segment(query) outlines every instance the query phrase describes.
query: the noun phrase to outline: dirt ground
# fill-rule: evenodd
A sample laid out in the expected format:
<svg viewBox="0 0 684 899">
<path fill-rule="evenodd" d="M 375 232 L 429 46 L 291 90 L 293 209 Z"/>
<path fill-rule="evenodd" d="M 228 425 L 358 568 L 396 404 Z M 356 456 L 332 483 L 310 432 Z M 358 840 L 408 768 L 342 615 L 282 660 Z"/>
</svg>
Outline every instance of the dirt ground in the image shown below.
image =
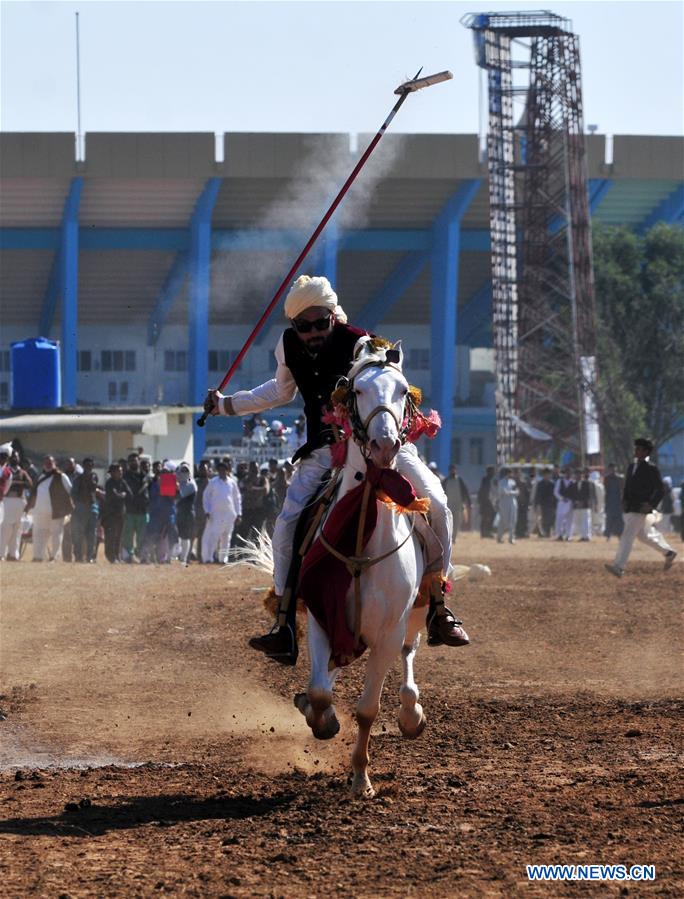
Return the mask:
<svg viewBox="0 0 684 899">
<path fill-rule="evenodd" d="M 279 667 L 247 648 L 247 637 L 265 628 L 260 589 L 269 582 L 263 574 L 243 568 L 5 563 L 0 568 L 2 591 L 0 661 L 0 894 L 4 897 L 141 897 L 169 894 L 203 897 L 566 896 L 684 896 L 681 665 L 684 564 L 664 573 L 661 560 L 646 548 L 636 548 L 627 575 L 620 582 L 603 571 L 616 543 L 560 544 L 531 539 L 510 547 L 464 533 L 455 545 L 455 561 L 489 563 L 494 574 L 482 582 L 459 581 L 454 602 L 473 640 L 469 648 L 420 648 L 415 667 L 429 726 L 418 741 L 402 741 L 397 726 L 399 664 L 390 671 L 372 744 L 371 776 L 378 794 L 373 801 L 350 801 L 348 781 L 353 709 L 363 672 L 363 661 L 341 675 L 336 696 L 343 727 L 335 741 L 315 742 L 291 699 L 307 682 L 306 651 L 295 669 Z M 529 883 L 525 865 L 552 864 L 655 864 L 653 883 Z"/>
</svg>

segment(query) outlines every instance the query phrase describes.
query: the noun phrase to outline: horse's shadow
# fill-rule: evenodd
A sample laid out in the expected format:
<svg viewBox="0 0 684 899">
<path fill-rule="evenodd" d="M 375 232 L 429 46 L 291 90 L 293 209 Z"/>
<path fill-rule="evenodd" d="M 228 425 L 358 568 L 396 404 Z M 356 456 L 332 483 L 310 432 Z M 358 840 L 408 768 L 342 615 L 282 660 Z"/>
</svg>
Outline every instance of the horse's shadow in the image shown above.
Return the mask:
<svg viewBox="0 0 684 899">
<path fill-rule="evenodd" d="M 88 800 L 83 800 L 79 803 L 68 803 L 62 814 L 46 817 L 29 817 L 0 820 L 0 833 L 35 836 L 55 835 L 81 838 L 103 835 L 111 831 L 124 830 L 148 824 L 156 824 L 161 827 L 172 826 L 179 823 L 193 821 L 223 821 L 238 820 L 265 815 L 290 805 L 296 797 L 295 792 L 281 792 L 268 796 L 258 796 L 250 794 L 238 796 L 220 795 L 200 800 L 183 794 L 129 797 L 116 804 L 106 805 L 90 804 Z"/>
</svg>

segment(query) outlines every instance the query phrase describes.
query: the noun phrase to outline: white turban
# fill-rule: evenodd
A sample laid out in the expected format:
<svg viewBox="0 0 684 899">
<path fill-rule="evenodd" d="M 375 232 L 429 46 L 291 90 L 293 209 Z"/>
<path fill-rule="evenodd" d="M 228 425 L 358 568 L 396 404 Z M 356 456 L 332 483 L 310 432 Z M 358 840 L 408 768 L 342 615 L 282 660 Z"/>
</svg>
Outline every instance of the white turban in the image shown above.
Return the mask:
<svg viewBox="0 0 684 899">
<path fill-rule="evenodd" d="M 346 322 L 347 318 L 341 306 L 338 305 L 338 298 L 329 281 L 326 277 L 322 276 L 311 277 L 303 274 L 293 284 L 285 300 L 285 316 L 291 320 L 295 318 L 305 310 L 312 307 L 322 307 L 333 313 L 338 321 Z"/>
<path fill-rule="evenodd" d="M 7 443 L 0 445 L 0 454 L 11 456 L 14 450 L 11 443 Z"/>
</svg>

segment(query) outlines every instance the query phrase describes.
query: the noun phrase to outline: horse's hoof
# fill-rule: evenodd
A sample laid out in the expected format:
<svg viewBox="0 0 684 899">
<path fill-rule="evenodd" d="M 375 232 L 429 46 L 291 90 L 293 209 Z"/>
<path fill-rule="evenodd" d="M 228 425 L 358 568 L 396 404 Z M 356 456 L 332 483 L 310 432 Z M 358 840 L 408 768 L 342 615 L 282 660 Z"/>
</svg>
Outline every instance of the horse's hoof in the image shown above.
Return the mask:
<svg viewBox="0 0 684 899">
<path fill-rule="evenodd" d="M 293 703 L 296 708 L 304 715 L 306 715 L 306 709 L 308 702 L 307 694 L 303 692 L 294 694 Z"/>
<path fill-rule="evenodd" d="M 402 736 L 406 739 L 417 739 L 422 734 L 426 727 L 427 723 L 427 719 L 425 715 L 422 715 L 417 727 L 413 730 L 406 729 L 400 720 L 397 722 Z"/>
<path fill-rule="evenodd" d="M 331 739 L 336 736 L 340 729 L 340 723 L 334 714 L 328 721 L 325 726 L 319 729 L 312 729 L 312 732 L 315 738 L 321 740 L 326 740 Z"/>
<path fill-rule="evenodd" d="M 351 795 L 351 799 L 368 800 L 375 798 L 376 793 L 369 780 L 367 779 L 358 785 L 352 784 Z"/>
</svg>

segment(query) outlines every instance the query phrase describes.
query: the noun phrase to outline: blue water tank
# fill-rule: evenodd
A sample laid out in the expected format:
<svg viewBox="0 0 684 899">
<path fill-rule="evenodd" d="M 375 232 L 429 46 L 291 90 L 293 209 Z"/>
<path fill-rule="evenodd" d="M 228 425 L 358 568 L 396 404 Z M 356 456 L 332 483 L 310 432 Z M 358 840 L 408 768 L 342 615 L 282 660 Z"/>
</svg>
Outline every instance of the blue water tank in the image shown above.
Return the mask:
<svg viewBox="0 0 684 899">
<path fill-rule="evenodd" d="M 11 343 L 12 392 L 12 408 L 22 409 L 55 408 L 61 406 L 61 377 L 59 344 L 42 337 Z"/>
</svg>

